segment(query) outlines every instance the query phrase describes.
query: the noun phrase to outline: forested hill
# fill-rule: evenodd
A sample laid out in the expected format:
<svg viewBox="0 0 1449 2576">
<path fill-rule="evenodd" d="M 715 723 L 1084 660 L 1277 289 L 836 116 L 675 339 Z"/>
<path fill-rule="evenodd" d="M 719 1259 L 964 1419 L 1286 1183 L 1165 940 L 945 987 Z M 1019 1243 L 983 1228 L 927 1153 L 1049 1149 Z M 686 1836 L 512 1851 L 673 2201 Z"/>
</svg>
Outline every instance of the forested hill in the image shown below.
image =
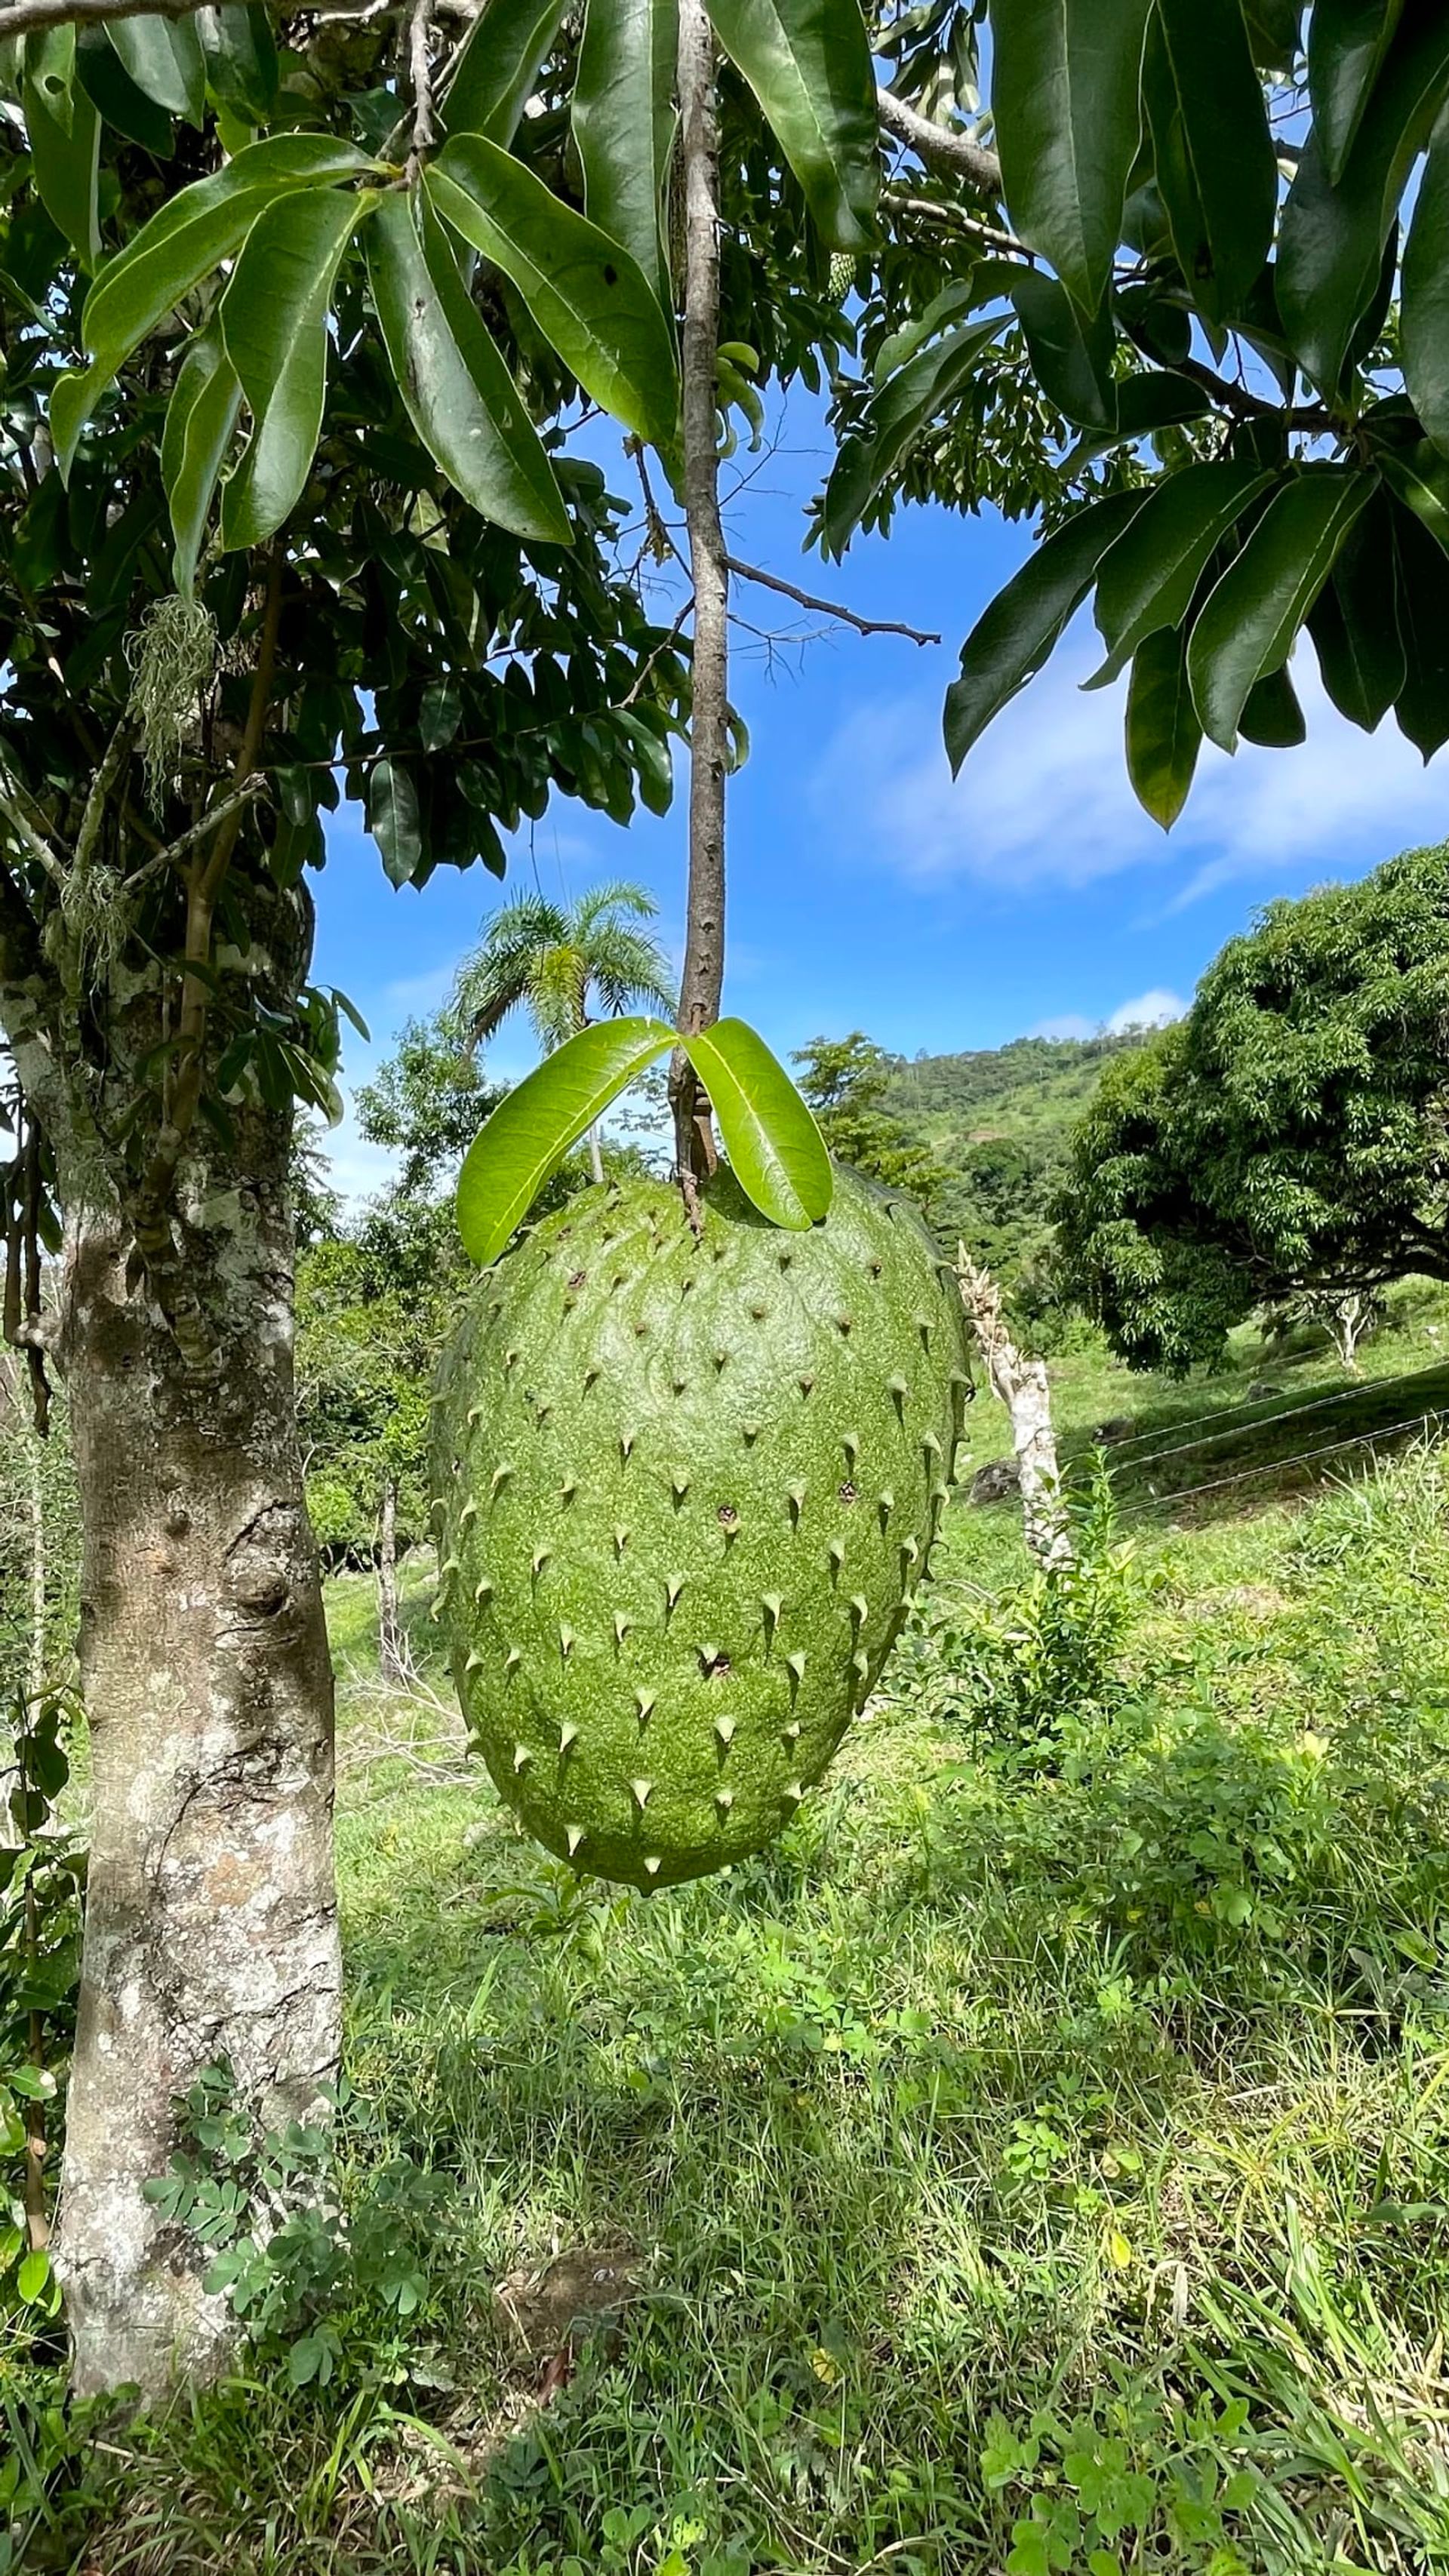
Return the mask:
<svg viewBox="0 0 1449 2576">
<path fill-rule="evenodd" d="M 951 1179 L 942 1188 L 931 1211 L 944 1236 L 963 1235 L 973 1251 L 1015 1284 L 1044 1244 L 1049 1204 L 1065 1161 L 1069 1133 L 1089 1103 L 1106 1060 L 1142 1042 L 1139 1035 L 1102 1035 L 1083 1040 L 1024 1037 L 998 1049 L 895 1060 L 885 1104 L 915 1138 L 928 1145 Z"/>
</svg>

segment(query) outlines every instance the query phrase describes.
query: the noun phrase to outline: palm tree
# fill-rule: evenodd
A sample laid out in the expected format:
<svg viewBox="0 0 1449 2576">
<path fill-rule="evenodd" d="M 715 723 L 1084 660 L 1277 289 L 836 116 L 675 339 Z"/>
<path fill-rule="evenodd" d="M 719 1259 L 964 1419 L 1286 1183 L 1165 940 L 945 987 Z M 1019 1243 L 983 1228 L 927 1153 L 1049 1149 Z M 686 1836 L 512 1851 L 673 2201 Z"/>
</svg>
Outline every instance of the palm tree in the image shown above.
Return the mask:
<svg viewBox="0 0 1449 2576">
<path fill-rule="evenodd" d="M 658 908 L 646 890 L 628 881 L 608 881 L 566 906 L 529 894 L 504 905 L 492 916 L 482 941 L 460 966 L 453 1005 L 468 1041 L 475 1047 L 487 1040 L 515 1007 L 525 1007 L 544 1053 L 551 1052 L 594 1020 L 642 1006 L 673 1014 L 674 995 L 669 958 L 658 938 L 638 924 L 654 920 Z M 603 1180 L 603 1170 L 597 1131 L 590 1131 L 589 1143 L 595 1180 Z"/>
</svg>

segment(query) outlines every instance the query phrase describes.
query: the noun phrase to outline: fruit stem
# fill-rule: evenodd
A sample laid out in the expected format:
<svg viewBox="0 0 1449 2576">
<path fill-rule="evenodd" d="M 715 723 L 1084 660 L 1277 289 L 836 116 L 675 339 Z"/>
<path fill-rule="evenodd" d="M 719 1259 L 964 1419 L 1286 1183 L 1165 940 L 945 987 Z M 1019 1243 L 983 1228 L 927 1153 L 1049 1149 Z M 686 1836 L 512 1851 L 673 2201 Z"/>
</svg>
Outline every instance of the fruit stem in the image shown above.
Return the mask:
<svg viewBox="0 0 1449 2576">
<path fill-rule="evenodd" d="M 684 496 L 694 599 L 687 923 L 678 1026 L 691 1034 L 719 1017 L 723 974 L 725 891 L 725 785 L 727 761 L 728 559 L 719 508 L 716 383 L 719 316 L 719 190 L 713 30 L 703 0 L 680 0 L 678 78 L 684 199 L 685 272 L 682 341 Z M 678 1175 L 692 1219 L 697 1220 L 697 1186 L 714 1170 L 718 1157 L 709 1100 L 682 1051 L 676 1050 L 670 1074 Z"/>
</svg>

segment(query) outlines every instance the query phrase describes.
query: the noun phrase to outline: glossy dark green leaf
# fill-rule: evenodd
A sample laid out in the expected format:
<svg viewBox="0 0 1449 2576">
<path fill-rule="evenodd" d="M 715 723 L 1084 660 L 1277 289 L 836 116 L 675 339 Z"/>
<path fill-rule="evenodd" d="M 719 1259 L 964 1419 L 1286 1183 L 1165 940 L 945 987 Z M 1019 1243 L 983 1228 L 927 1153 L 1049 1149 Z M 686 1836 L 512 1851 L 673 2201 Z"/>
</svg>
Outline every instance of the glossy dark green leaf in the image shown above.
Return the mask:
<svg viewBox="0 0 1449 2576">
<path fill-rule="evenodd" d="M 193 339 L 179 369 L 166 417 L 161 450 L 161 467 L 174 536 L 173 577 L 178 594 L 191 593 L 212 501 L 223 465 L 230 451 L 240 413 L 241 389 L 216 326 Z"/>
<path fill-rule="evenodd" d="M 1449 112 L 1441 113 L 1421 181 L 1403 262 L 1400 341 L 1406 385 L 1425 429 L 1443 454 L 1449 457 Z"/>
<path fill-rule="evenodd" d="M 1101 303 L 1121 233 L 1126 193 L 1140 134 L 1140 79 L 1149 0 L 996 0 L 992 21 L 994 56 L 992 102 L 1007 201 L 1017 235 L 1048 259 L 1083 310 L 1093 314 Z"/>
<path fill-rule="evenodd" d="M 1243 12 L 1255 63 L 1263 70 L 1282 74 L 1292 69 L 1298 53 L 1303 9 L 1301 0 L 1243 0 Z"/>
<path fill-rule="evenodd" d="M 827 1215 L 833 1193 L 833 1175 L 828 1152 L 814 1117 L 785 1070 L 753 1029 L 737 1018 L 725 1018 L 703 1031 L 681 1037 L 682 1045 L 709 1096 L 731 1169 L 750 1200 L 772 1223 L 791 1230 L 804 1230 Z"/>
<path fill-rule="evenodd" d="M 106 33 L 132 83 L 161 108 L 197 127 L 204 118 L 205 69 L 201 44 L 194 21 L 186 17 L 171 20 L 161 16 L 143 15 L 106 21 Z"/>
<path fill-rule="evenodd" d="M 1141 374 L 1119 381 L 1115 389 L 1117 413 L 1116 436 L 1122 439 L 1138 439 L 1150 436 L 1163 429 L 1203 418 L 1215 407 L 1208 391 L 1184 375 L 1164 371 Z"/>
<path fill-rule="evenodd" d="M 1401 693 L 1408 673 L 1398 616 L 1397 563 L 1391 512 L 1386 496 L 1379 493 L 1367 507 L 1346 540 L 1331 575 L 1309 615 L 1308 625 L 1326 692 L 1337 711 L 1365 731 L 1374 732 Z"/>
<path fill-rule="evenodd" d="M 461 136 L 449 143 L 424 180 L 435 207 L 460 236 L 512 279 L 544 337 L 589 394 L 632 432 L 666 448 L 678 433 L 679 391 L 673 339 L 653 289 L 629 252 L 551 192 L 533 172 L 483 136 Z"/>
<path fill-rule="evenodd" d="M 833 250 L 865 249 L 873 239 L 879 185 L 880 149 L 875 74 L 860 0 L 709 0 L 710 16 L 722 45 L 749 85 L 801 187 L 822 238 Z"/>
<path fill-rule="evenodd" d="M 1127 528 L 1104 555 L 1098 571 L 1095 617 L 1110 657 L 1102 677 L 1115 676 L 1150 633 L 1182 624 L 1200 579 L 1221 539 L 1270 484 L 1271 476 L 1249 464 L 1226 460 L 1189 466 L 1154 486 Z"/>
<path fill-rule="evenodd" d="M 1378 460 L 1383 477 L 1399 500 L 1415 513 L 1445 549 L 1449 551 L 1449 462 L 1429 440 L 1420 440 L 1405 448 L 1386 448 L 1380 452 Z"/>
<path fill-rule="evenodd" d="M 572 103 L 572 124 L 584 177 L 586 211 L 591 221 L 629 250 L 667 313 L 672 307 L 663 227 L 676 120 L 674 97 L 678 32 L 678 0 L 588 0 Z"/>
<path fill-rule="evenodd" d="M 329 309 L 338 271 L 355 229 L 375 201 L 371 195 L 322 188 L 271 203 L 252 226 L 217 310 L 226 354 L 253 418 L 252 435 L 239 466 L 223 488 L 221 516 L 222 544 L 227 551 L 261 544 L 288 519 L 306 484 L 321 427 L 327 374 Z"/>
<path fill-rule="evenodd" d="M 525 107 L 536 86 L 539 70 L 554 45 L 567 0 L 488 0 L 469 33 L 443 99 L 443 118 L 448 134 L 480 133 L 506 148 L 512 143 Z"/>
<path fill-rule="evenodd" d="M 1321 467 L 1308 469 L 1279 491 L 1212 592 L 1194 623 L 1188 646 L 1188 668 L 1198 715 L 1207 736 L 1227 750 L 1234 749 L 1244 708 L 1256 682 L 1282 666 L 1353 522 L 1376 488 L 1376 477 L 1353 468 Z"/>
<path fill-rule="evenodd" d="M 1045 396 L 1075 427 L 1106 430 L 1116 426 L 1116 396 L 1112 378 L 1113 331 L 1109 307 L 1105 299 L 1097 318 L 1087 322 L 1061 283 L 1040 270 L 1020 268 L 1012 278 L 1010 291 L 1037 380 Z"/>
<path fill-rule="evenodd" d="M 200 9 L 196 20 L 204 55 L 207 82 L 215 98 L 237 118 L 248 124 L 263 124 L 271 115 L 276 103 L 279 69 L 276 41 L 266 8 L 258 5 L 236 5 L 228 4 Z"/>
<path fill-rule="evenodd" d="M 1398 618 L 1406 655 L 1406 677 L 1394 707 L 1399 730 L 1421 751 L 1426 763 L 1449 738 L 1449 557 L 1417 516 L 1394 503 L 1393 516 L 1398 592 Z"/>
<path fill-rule="evenodd" d="M 456 488 L 482 515 L 522 536 L 566 545 L 571 542 L 571 526 L 546 453 L 501 357 L 463 284 L 453 254 L 427 201 L 394 193 L 385 198 L 368 228 L 367 253 L 373 300 L 400 392 L 419 435 Z"/>
<path fill-rule="evenodd" d="M 657 1019 L 638 1017 L 607 1020 L 590 1025 L 551 1054 L 498 1104 L 473 1142 L 464 1161 L 457 1189 L 458 1222 L 465 1250 L 474 1262 L 486 1266 L 503 1250 L 543 1186 L 569 1150 L 624 1087 L 676 1041 L 674 1031 Z"/>
<path fill-rule="evenodd" d="M 402 763 L 385 757 L 374 762 L 367 779 L 366 822 L 378 845 L 388 877 L 396 887 L 414 879 L 423 852 L 419 797 L 415 777 Z"/>
<path fill-rule="evenodd" d="M 36 190 L 45 210 L 88 271 L 96 266 L 100 256 L 98 199 L 100 119 L 95 106 L 74 71 L 73 39 L 64 79 L 57 87 L 56 54 L 51 51 L 48 68 L 39 79 L 27 68 L 21 95 Z M 74 35 L 69 28 L 52 34 Z"/>
<path fill-rule="evenodd" d="M 1126 711 L 1126 749 L 1129 778 L 1140 805 L 1166 830 L 1180 815 L 1191 787 L 1203 738 L 1186 672 L 1186 636 L 1165 628 L 1146 637 L 1134 655 Z"/>
<path fill-rule="evenodd" d="M 931 346 L 920 351 L 881 386 L 870 406 L 863 434 L 843 444 L 826 486 L 822 523 L 822 547 L 827 556 L 840 556 L 875 496 L 940 409 L 957 394 L 972 373 L 981 351 L 1006 327 L 1007 316 L 1002 315 L 959 326 Z"/>
<path fill-rule="evenodd" d="M 1306 723 L 1286 665 L 1260 679 L 1250 691 L 1239 720 L 1239 736 L 1247 742 L 1269 748 L 1294 748 L 1306 740 Z"/>
<path fill-rule="evenodd" d="M 79 80 L 105 122 L 126 139 L 162 159 L 170 156 L 174 130 L 170 116 L 135 87 L 101 26 L 77 30 L 76 67 Z"/>
<path fill-rule="evenodd" d="M 945 743 L 954 773 L 989 723 L 1045 664 L 1070 619 L 1090 589 L 1107 548 L 1121 534 L 1143 503 L 1140 491 L 1107 495 L 1046 538 L 985 611 L 962 648 L 960 676 L 947 691 L 944 716 Z"/>
<path fill-rule="evenodd" d="M 1372 304 L 1380 284 L 1384 249 L 1414 160 L 1426 143 L 1449 84 L 1449 10 L 1421 7 L 1405 16 L 1369 100 L 1339 183 L 1331 184 L 1319 139 L 1311 132 L 1283 211 L 1277 262 L 1278 301 L 1285 329 L 1306 373 L 1328 395 L 1336 391 L 1355 328 Z"/>
<path fill-rule="evenodd" d="M 1403 13 L 1404 0 L 1315 0 L 1308 31 L 1308 69 L 1313 116 L 1328 179 L 1334 184 L 1341 178 L 1374 84 L 1379 75 Z"/>
<path fill-rule="evenodd" d="M 1156 175 L 1179 265 L 1204 315 L 1222 322 L 1239 318 L 1269 253 L 1277 203 L 1277 168 L 1260 79 L 1253 62 L 1239 0 L 1158 0 L 1148 35 L 1144 72 L 1144 95 L 1153 139 Z"/>
<path fill-rule="evenodd" d="M 219 172 L 190 186 L 165 204 L 115 258 L 108 261 L 88 294 L 81 318 L 81 337 L 93 363 L 57 380 L 51 402 L 51 427 L 58 457 L 67 468 L 78 437 L 98 397 L 133 350 L 206 275 L 238 251 L 257 217 L 281 193 L 308 189 L 363 172 L 370 166 L 362 154 L 342 140 L 319 134 L 291 133 L 268 138 L 243 149 Z"/>
</svg>

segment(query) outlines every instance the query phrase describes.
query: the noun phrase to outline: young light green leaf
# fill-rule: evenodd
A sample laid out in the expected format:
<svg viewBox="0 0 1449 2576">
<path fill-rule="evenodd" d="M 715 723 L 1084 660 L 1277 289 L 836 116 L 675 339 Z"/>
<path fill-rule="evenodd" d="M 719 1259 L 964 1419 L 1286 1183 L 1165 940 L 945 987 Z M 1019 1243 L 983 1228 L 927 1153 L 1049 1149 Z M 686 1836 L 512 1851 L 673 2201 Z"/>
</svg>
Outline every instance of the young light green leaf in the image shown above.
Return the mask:
<svg viewBox="0 0 1449 2576">
<path fill-rule="evenodd" d="M 994 71 L 992 97 L 1006 196 L 1016 232 L 1033 248 L 1047 257 L 1082 310 L 1093 314 L 1101 303 L 1121 229 L 1128 179 L 1138 147 L 1140 128 L 1139 85 L 1150 0 L 1014 0 L 993 12 Z"/>
<path fill-rule="evenodd" d="M 1155 172 L 1179 264 L 1207 318 L 1221 323 L 1239 318 L 1271 247 L 1278 192 L 1276 158 L 1266 116 L 1262 84 L 1253 62 L 1239 0 L 1159 0 L 1148 33 L 1143 90 L 1154 144 Z"/>
<path fill-rule="evenodd" d="M 1004 587 L 980 618 L 961 650 L 961 675 L 947 691 L 944 716 L 945 743 L 954 773 L 989 723 L 1045 664 L 1074 612 L 1090 590 L 1107 547 L 1122 534 L 1145 498 L 1136 491 L 1108 495 L 1063 525 L 1037 547 L 1022 570 Z"/>
<path fill-rule="evenodd" d="M 586 211 L 591 221 L 628 249 L 667 313 L 672 306 L 662 225 L 676 123 L 674 95 L 678 33 L 678 0 L 588 0 L 572 103 L 572 124 L 584 177 Z"/>
<path fill-rule="evenodd" d="M 205 69 L 200 38 L 193 22 L 186 17 L 172 21 L 160 16 L 141 16 L 108 20 L 105 32 L 129 78 L 156 105 L 198 127 L 204 116 Z"/>
<path fill-rule="evenodd" d="M 194 337 L 182 362 L 167 412 L 161 448 L 161 466 L 174 536 L 173 576 L 177 592 L 191 594 L 213 494 L 232 442 L 240 410 L 241 390 L 216 326 Z"/>
<path fill-rule="evenodd" d="M 1331 184 L 1317 133 L 1310 132 L 1283 210 L 1276 270 L 1278 305 L 1290 343 L 1308 375 L 1328 395 L 1335 393 L 1356 325 L 1371 306 L 1380 285 L 1384 251 L 1412 164 L 1426 143 L 1449 84 L 1449 11 L 1428 7 L 1405 21 L 1376 81 L 1339 183 Z"/>
<path fill-rule="evenodd" d="M 959 326 L 929 347 L 919 351 L 879 388 L 869 407 L 863 432 L 843 443 L 826 487 L 822 520 L 822 551 L 829 557 L 840 558 L 877 493 L 936 414 L 970 377 L 980 352 L 1005 329 L 1009 316 L 1002 314 Z"/>
<path fill-rule="evenodd" d="M 1296 635 L 1332 569 L 1336 555 L 1356 517 L 1378 487 L 1375 475 L 1354 468 L 1310 467 L 1280 490 L 1211 594 L 1194 624 L 1188 647 L 1188 668 L 1196 710 L 1207 736 L 1226 750 L 1234 749 L 1244 708 L 1255 683 L 1286 663 Z"/>
<path fill-rule="evenodd" d="M 1405 381 L 1421 422 L 1441 452 L 1449 457 L 1449 110 L 1440 115 L 1420 184 L 1402 268 L 1401 341 Z"/>
<path fill-rule="evenodd" d="M 479 133 L 505 147 L 511 144 L 542 65 L 555 42 L 567 0 L 490 0 L 473 22 L 443 99 L 443 118 L 448 134 Z"/>
<path fill-rule="evenodd" d="M 276 103 L 279 69 L 276 41 L 266 9 L 258 5 L 235 5 L 235 0 L 226 0 L 226 4 L 199 9 L 196 22 L 204 54 L 207 83 L 220 104 L 245 123 L 258 125 L 270 116 Z"/>
<path fill-rule="evenodd" d="M 512 279 L 546 339 L 593 399 L 645 440 L 666 448 L 677 432 L 679 397 L 673 340 L 651 286 L 630 253 L 557 197 L 524 165 L 482 136 L 468 135 L 450 141 L 424 181 L 435 206 L 459 235 Z"/>
<path fill-rule="evenodd" d="M 252 225 L 217 311 L 225 351 L 253 417 L 253 434 L 241 463 L 223 489 L 221 522 L 223 547 L 227 552 L 261 543 L 285 522 L 304 488 L 320 432 L 326 385 L 329 307 L 337 273 L 355 228 L 376 201 L 374 195 L 321 189 L 272 202 Z"/>
<path fill-rule="evenodd" d="M 539 1191 L 567 1153 L 626 1084 L 676 1042 L 674 1032 L 660 1020 L 640 1017 L 607 1020 L 587 1027 L 548 1057 L 504 1098 L 485 1123 L 465 1158 L 457 1189 L 458 1223 L 466 1252 L 480 1266 L 495 1260 L 526 1215 Z"/>
<path fill-rule="evenodd" d="M 1374 83 L 1379 75 L 1403 13 L 1404 0 L 1316 0 L 1308 27 L 1308 72 L 1314 122 L 1330 184 L 1337 184 L 1342 175 Z"/>
<path fill-rule="evenodd" d="M 1167 831 L 1182 812 L 1193 778 L 1203 738 L 1186 672 L 1185 635 L 1169 627 L 1148 634 L 1137 648 L 1133 661 L 1126 711 L 1126 753 L 1130 781 L 1141 806 Z"/>
<path fill-rule="evenodd" d="M 83 268 L 92 270 L 100 258 L 98 198 L 100 119 L 89 95 L 74 74 L 72 65 L 63 84 L 57 88 L 53 73 L 40 83 L 27 72 L 21 93 L 35 187 L 46 212 L 75 251 Z"/>
<path fill-rule="evenodd" d="M 1180 625 L 1213 552 L 1228 530 L 1274 478 L 1249 464 L 1225 460 L 1185 467 L 1153 488 L 1130 524 L 1101 559 L 1094 614 L 1109 654 L 1098 681 L 1115 678 L 1150 632 Z"/>
<path fill-rule="evenodd" d="M 829 247 L 843 251 L 864 249 L 872 240 L 879 188 L 880 150 L 875 74 L 860 0 L 709 0 L 710 16 L 723 47 L 750 86 L 804 193 L 817 227 Z"/>
<path fill-rule="evenodd" d="M 400 392 L 419 435 L 456 488 L 482 515 L 524 537 L 568 545 L 572 530 L 550 464 L 506 367 L 463 285 L 455 260 L 428 202 L 391 194 L 383 201 L 369 229 L 366 254 L 374 304 Z"/>
<path fill-rule="evenodd" d="M 371 166 L 362 154 L 345 141 L 320 134 L 290 133 L 267 138 L 240 151 L 221 171 L 190 186 L 163 206 L 96 278 L 81 316 L 81 341 L 92 357 L 92 366 L 59 379 L 52 397 L 51 424 L 58 460 L 67 471 L 77 441 L 94 404 L 129 355 L 199 281 L 238 250 L 258 216 L 279 195 L 358 175 Z"/>
<path fill-rule="evenodd" d="M 827 1215 L 833 1191 L 833 1175 L 828 1152 L 812 1113 L 780 1063 L 753 1029 L 737 1018 L 725 1018 L 680 1040 L 711 1103 L 732 1171 L 750 1200 L 774 1225 L 802 1231 Z"/>
</svg>

